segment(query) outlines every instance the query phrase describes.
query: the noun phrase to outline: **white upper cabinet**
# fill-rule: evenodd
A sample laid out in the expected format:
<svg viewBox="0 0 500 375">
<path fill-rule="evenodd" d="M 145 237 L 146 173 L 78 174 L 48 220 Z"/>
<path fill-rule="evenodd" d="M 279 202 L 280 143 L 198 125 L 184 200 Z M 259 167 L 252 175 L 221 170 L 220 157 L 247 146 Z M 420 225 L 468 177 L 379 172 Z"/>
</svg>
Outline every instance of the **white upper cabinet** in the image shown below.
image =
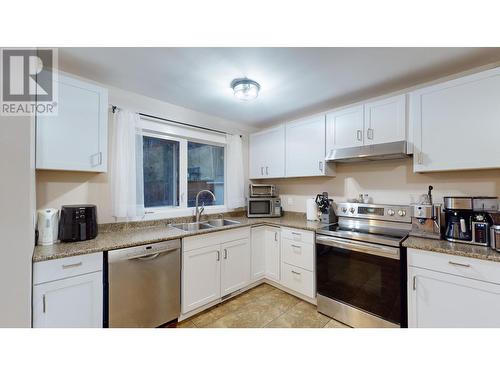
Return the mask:
<svg viewBox="0 0 500 375">
<path fill-rule="evenodd" d="M 321 176 L 334 174 L 330 166 L 325 163 L 325 115 L 321 115 L 295 121 L 286 125 L 285 134 L 285 151 L 286 157 L 285 161 L 286 169 L 285 177 L 316 176 Z"/>
<path fill-rule="evenodd" d="M 81 81 L 59 73 L 57 84 L 58 88 L 57 115 L 47 116 L 36 116 L 36 169 L 42 169 L 100 172 L 107 172 L 107 144 L 108 94 L 106 89 L 86 82 Z"/>
<path fill-rule="evenodd" d="M 364 109 L 362 104 L 355 106 L 328 113 L 326 117 L 327 125 L 327 139 L 326 143 L 328 152 L 332 149 L 338 149 L 356 146 L 362 146 L 364 138 Z"/>
<path fill-rule="evenodd" d="M 412 92 L 410 96 L 410 121 L 414 131 L 414 172 L 496 168 L 500 167 L 499 141 L 500 137 L 500 68 L 496 68 L 431 86 Z"/>
<path fill-rule="evenodd" d="M 285 126 L 281 125 L 256 133 L 250 135 L 250 169 L 250 178 L 254 179 L 261 178 L 277 178 L 285 176 Z"/>
<path fill-rule="evenodd" d="M 368 103 L 364 105 L 364 145 L 387 143 L 406 140 L 406 95 L 400 95 Z"/>
</svg>

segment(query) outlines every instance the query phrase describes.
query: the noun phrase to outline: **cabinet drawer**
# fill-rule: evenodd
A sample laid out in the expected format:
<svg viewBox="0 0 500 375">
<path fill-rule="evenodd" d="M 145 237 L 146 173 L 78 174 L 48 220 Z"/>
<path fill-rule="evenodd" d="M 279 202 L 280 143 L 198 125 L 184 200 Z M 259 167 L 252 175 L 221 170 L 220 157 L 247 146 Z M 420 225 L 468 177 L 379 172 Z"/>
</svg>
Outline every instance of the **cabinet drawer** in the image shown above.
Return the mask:
<svg viewBox="0 0 500 375">
<path fill-rule="evenodd" d="M 314 276 L 313 272 L 308 271 L 301 268 L 297 267 L 284 263 L 282 263 L 282 279 L 281 281 L 284 286 L 308 297 L 313 298 L 315 297 Z"/>
<path fill-rule="evenodd" d="M 483 260 L 460 256 L 456 256 L 428 251 L 412 249 L 408 249 L 408 266 L 417 267 L 436 271 L 469 278 L 492 283 L 500 284 L 500 263 L 492 261 Z"/>
<path fill-rule="evenodd" d="M 93 254 L 83 255 L 52 260 L 34 263 L 33 268 L 33 284 L 37 285 L 43 283 L 75 276 L 98 271 L 102 271 L 103 267 L 103 253 L 95 253 Z"/>
<path fill-rule="evenodd" d="M 301 242 L 305 243 L 314 244 L 314 233 L 310 231 L 307 231 L 289 228 L 283 227 L 281 231 L 282 233 L 282 238 L 290 239 L 291 240 L 297 242 Z"/>
<path fill-rule="evenodd" d="M 314 245 L 306 243 L 298 242 L 290 240 L 291 239 L 284 238 L 282 242 L 282 257 L 283 261 L 291 265 L 303 268 L 310 271 L 313 271 L 314 261 Z"/>
</svg>

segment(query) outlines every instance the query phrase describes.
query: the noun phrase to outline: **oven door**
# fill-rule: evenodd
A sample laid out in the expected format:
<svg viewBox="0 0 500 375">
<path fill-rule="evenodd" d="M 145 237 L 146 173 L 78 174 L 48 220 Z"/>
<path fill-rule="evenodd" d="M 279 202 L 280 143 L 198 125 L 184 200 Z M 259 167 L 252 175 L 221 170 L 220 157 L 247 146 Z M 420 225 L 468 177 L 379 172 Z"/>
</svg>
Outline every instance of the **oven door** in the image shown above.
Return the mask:
<svg viewBox="0 0 500 375">
<path fill-rule="evenodd" d="M 247 217 L 266 217 L 270 216 L 274 210 L 273 199 L 250 199 L 248 200 Z"/>
<path fill-rule="evenodd" d="M 401 324 L 401 281 L 400 248 L 326 236 L 316 236 L 317 290 L 319 295 L 338 301 L 344 310 L 351 310 L 350 307 L 375 316 L 383 321 L 387 321 L 396 324 Z"/>
</svg>

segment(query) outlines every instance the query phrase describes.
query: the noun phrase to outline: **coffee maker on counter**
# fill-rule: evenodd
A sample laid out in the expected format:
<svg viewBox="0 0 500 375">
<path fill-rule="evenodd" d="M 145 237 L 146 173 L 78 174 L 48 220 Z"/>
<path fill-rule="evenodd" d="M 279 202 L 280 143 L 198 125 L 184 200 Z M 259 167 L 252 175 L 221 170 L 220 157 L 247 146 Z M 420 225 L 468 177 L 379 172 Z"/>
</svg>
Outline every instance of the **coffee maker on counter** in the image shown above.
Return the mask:
<svg viewBox="0 0 500 375">
<path fill-rule="evenodd" d="M 441 239 L 441 204 L 433 204 L 432 195 L 433 186 L 428 186 L 428 193 L 423 195 L 420 199 L 419 203 L 412 205 L 412 228 L 410 232 L 410 235 L 419 237 L 435 239 Z"/>
<path fill-rule="evenodd" d="M 483 246 L 489 246 L 490 242 L 490 232 L 491 218 L 488 212 L 493 212 L 498 210 L 498 201 L 497 197 L 444 197 L 444 206 L 446 227 L 445 234 L 445 238 L 451 242 L 456 242 L 465 243 Z"/>
</svg>

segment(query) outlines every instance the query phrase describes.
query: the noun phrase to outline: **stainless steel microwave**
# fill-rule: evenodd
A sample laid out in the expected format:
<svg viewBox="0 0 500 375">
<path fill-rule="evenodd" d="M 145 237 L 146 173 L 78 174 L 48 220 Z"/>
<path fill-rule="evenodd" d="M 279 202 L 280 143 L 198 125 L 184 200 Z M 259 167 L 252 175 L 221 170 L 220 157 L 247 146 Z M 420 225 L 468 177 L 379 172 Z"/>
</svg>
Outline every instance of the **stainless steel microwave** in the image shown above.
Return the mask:
<svg viewBox="0 0 500 375">
<path fill-rule="evenodd" d="M 248 198 L 247 215 L 249 217 L 280 217 L 282 212 L 281 207 L 281 198 Z"/>
</svg>

